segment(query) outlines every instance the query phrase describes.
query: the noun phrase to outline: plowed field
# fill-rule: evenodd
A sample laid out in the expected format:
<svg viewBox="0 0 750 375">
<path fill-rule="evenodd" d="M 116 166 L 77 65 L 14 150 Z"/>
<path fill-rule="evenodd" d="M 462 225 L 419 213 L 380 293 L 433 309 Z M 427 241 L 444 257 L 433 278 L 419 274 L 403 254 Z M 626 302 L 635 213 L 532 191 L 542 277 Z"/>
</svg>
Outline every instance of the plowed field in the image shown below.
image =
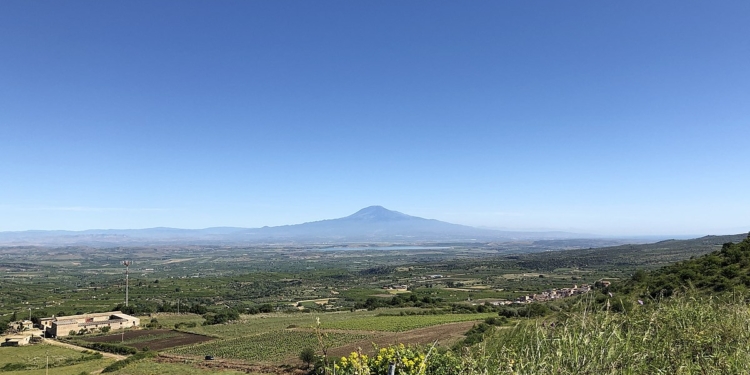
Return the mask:
<svg viewBox="0 0 750 375">
<path fill-rule="evenodd" d="M 152 350 L 161 350 L 213 340 L 213 338 L 206 336 L 170 330 L 134 330 L 128 331 L 123 334 L 117 334 L 87 338 L 85 340 L 91 342 L 98 342 L 119 343 L 139 349 L 146 347 Z"/>
</svg>

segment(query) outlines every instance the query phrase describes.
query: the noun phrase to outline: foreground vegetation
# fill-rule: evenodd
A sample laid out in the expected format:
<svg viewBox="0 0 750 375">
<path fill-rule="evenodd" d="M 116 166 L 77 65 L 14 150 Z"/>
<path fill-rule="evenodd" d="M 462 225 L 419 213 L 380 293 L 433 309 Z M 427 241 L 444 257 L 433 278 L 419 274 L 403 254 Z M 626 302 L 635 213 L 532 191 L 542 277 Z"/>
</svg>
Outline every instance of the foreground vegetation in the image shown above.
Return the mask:
<svg viewBox="0 0 750 375">
<path fill-rule="evenodd" d="M 346 375 L 363 374 L 385 374 L 390 361 L 395 363 L 399 374 L 574 374 L 736 374 L 750 373 L 750 309 L 744 299 L 726 300 L 708 297 L 679 296 L 675 298 L 637 307 L 623 313 L 599 309 L 596 303 L 589 304 L 596 309 L 574 313 L 561 320 L 538 320 L 521 322 L 511 328 L 494 330 L 481 344 L 454 352 L 428 347 L 411 348 L 400 346 L 381 349 L 376 355 L 368 356 L 357 352 L 334 363 L 338 374 Z"/>
</svg>

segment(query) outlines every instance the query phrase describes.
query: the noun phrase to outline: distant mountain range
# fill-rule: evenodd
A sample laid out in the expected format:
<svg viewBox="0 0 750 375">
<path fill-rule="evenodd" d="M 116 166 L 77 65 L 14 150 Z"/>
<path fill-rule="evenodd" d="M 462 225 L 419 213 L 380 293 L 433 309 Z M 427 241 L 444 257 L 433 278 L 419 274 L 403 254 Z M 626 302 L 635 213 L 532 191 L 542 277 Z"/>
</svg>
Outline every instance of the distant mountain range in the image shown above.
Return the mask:
<svg viewBox="0 0 750 375">
<path fill-rule="evenodd" d="M 346 217 L 291 225 L 256 228 L 218 227 L 202 229 L 150 228 L 146 229 L 118 229 L 71 231 L 45 231 L 37 230 L 14 232 L 0 232 L 0 246 L 36 245 L 41 246 L 59 246 L 74 245 L 104 247 L 119 246 L 213 244 L 231 245 L 269 243 L 297 243 L 304 244 L 319 243 L 380 242 L 412 243 L 417 242 L 441 242 L 492 241 L 505 242 L 519 240 L 548 240 L 593 237 L 563 232 L 524 232 L 483 229 L 412 216 L 378 206 L 370 206 Z"/>
</svg>

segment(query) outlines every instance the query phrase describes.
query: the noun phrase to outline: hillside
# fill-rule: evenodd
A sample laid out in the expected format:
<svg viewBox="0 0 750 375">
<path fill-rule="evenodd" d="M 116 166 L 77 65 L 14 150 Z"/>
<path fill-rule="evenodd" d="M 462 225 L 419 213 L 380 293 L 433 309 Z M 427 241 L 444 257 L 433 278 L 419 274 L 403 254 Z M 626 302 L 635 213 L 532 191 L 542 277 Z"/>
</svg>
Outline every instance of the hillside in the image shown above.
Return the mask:
<svg viewBox="0 0 750 375">
<path fill-rule="evenodd" d="M 651 272 L 636 272 L 630 280 L 620 285 L 613 285 L 613 290 L 629 293 L 635 292 L 653 297 L 666 296 L 672 295 L 675 291 L 685 287 L 694 288 L 701 292 L 745 291 L 750 287 L 750 234 L 746 238 L 737 243 L 725 242 L 720 249 L 701 256 L 695 257 L 660 268 Z"/>
<path fill-rule="evenodd" d="M 724 243 L 741 241 L 748 235 L 742 234 L 734 235 L 708 236 L 685 240 L 668 240 L 646 244 L 633 244 L 586 249 L 578 249 L 562 251 L 547 251 L 510 257 L 518 260 L 519 265 L 530 268 L 552 270 L 558 268 L 596 267 L 601 268 L 644 267 L 652 269 L 706 254 L 720 248 Z"/>
</svg>

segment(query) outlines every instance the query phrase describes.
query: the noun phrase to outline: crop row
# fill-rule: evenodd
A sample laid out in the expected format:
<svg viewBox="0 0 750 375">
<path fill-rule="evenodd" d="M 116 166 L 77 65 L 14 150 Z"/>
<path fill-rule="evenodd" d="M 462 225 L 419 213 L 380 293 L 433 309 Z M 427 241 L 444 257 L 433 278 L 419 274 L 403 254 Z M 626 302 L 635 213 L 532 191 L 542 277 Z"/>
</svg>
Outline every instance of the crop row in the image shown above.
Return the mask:
<svg viewBox="0 0 750 375">
<path fill-rule="evenodd" d="M 276 360 L 295 355 L 305 348 L 318 348 L 318 339 L 314 332 L 306 331 L 276 331 L 253 336 L 214 341 L 202 344 L 193 345 L 172 349 L 168 353 L 193 356 L 212 356 L 222 358 L 229 358 L 255 361 Z M 326 339 L 327 346 L 339 346 L 367 339 L 370 335 L 339 333 L 328 333 Z"/>
<path fill-rule="evenodd" d="M 323 328 L 328 329 L 354 330 L 377 331 L 400 332 L 420 328 L 449 323 L 478 320 L 497 316 L 497 313 L 483 313 L 479 314 L 455 314 L 433 315 L 382 316 L 368 316 L 345 320 L 326 322 L 321 319 Z"/>
<path fill-rule="evenodd" d="M 374 316 L 376 312 L 368 311 L 366 312 L 350 312 L 334 313 L 312 314 L 283 314 L 267 316 L 264 315 L 251 317 L 243 316 L 243 321 L 234 323 L 205 326 L 197 326 L 193 328 L 187 328 L 186 331 L 211 336 L 225 338 L 231 338 L 254 335 L 283 330 L 290 327 L 307 328 L 312 328 L 316 323 L 316 317 L 319 317 L 321 322 L 336 322 L 345 320 L 365 318 Z"/>
</svg>

